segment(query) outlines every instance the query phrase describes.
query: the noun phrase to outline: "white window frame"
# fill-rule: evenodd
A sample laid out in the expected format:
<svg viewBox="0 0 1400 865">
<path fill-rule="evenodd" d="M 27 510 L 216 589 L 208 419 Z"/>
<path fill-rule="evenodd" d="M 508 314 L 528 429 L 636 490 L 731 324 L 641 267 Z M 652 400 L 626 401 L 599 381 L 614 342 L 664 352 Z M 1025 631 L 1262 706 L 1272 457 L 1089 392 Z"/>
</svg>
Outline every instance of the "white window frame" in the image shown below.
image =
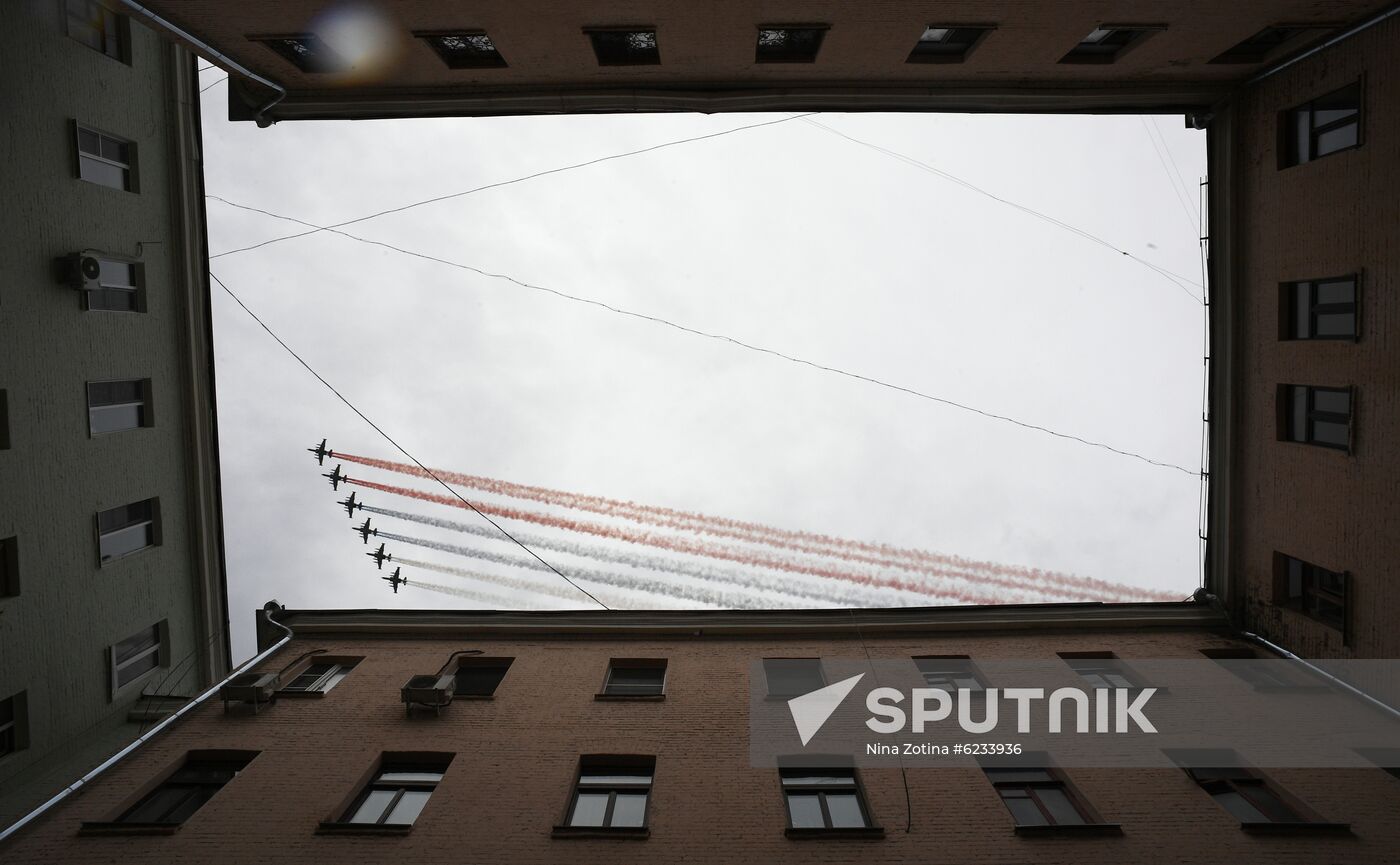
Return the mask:
<svg viewBox="0 0 1400 865">
<path fill-rule="evenodd" d="M 87 382 L 89 437 L 95 437 L 121 433 L 153 426 L 153 419 L 151 415 L 151 381 L 148 377 L 140 379 L 112 379 Z M 106 404 L 94 407 L 91 402 L 91 385 L 98 384 L 115 383 L 137 382 L 140 386 L 141 397 L 138 401 Z M 129 408 L 133 406 L 140 406 L 143 410 L 140 424 L 134 426 L 102 431 L 95 430 L 93 426 L 93 412 Z"/>
<path fill-rule="evenodd" d="M 156 643 L 121 662 L 116 658 L 117 642 L 108 647 L 110 695 L 113 699 L 132 688 L 137 686 L 154 673 L 169 663 L 169 631 L 167 621 L 163 620 L 149 627 L 156 632 Z M 122 670 L 152 655 L 156 654 L 156 663 L 150 669 L 138 674 L 128 682 L 119 685 L 119 675 Z"/>
<path fill-rule="evenodd" d="M 133 193 L 138 192 L 137 157 L 137 144 L 133 141 L 98 129 L 75 119 L 73 126 L 74 145 L 77 159 L 76 169 L 78 179 L 99 186 Z M 113 186 L 82 177 L 82 163 L 85 158 L 124 170 L 125 185 L 119 187 Z M 100 149 L 102 138 L 126 145 L 129 162 L 123 162 L 84 150 L 81 145 L 81 134 L 85 131 L 98 136 Z"/>
<path fill-rule="evenodd" d="M 288 683 L 279 687 L 278 694 L 325 694 L 342 681 L 359 663 L 359 659 L 333 659 L 316 658 L 289 677 Z M 293 682 L 311 668 L 321 664 L 327 664 L 331 667 L 308 686 L 295 688 L 290 687 Z"/>
<path fill-rule="evenodd" d="M 159 504 L 159 497 L 152 497 L 127 504 L 127 506 L 144 501 L 151 503 L 151 518 L 107 532 L 102 532 L 100 516 L 104 511 L 98 512 L 93 521 L 97 531 L 97 549 L 99 566 L 110 564 L 153 548 L 160 545 Z M 137 530 L 142 530 L 150 528 L 150 543 L 122 554 L 104 558 L 102 553 L 103 539 L 116 536 L 120 534 Z"/>
<path fill-rule="evenodd" d="M 110 309 L 92 306 L 92 295 L 97 292 L 81 292 L 85 311 L 120 313 L 146 313 L 144 269 L 140 262 L 104 254 L 96 256 L 102 266 L 111 265 L 127 268 L 130 275 L 130 284 L 122 284 L 111 282 L 99 277 L 99 284 L 102 292 L 118 292 L 131 295 L 134 301 L 132 309 Z"/>
</svg>

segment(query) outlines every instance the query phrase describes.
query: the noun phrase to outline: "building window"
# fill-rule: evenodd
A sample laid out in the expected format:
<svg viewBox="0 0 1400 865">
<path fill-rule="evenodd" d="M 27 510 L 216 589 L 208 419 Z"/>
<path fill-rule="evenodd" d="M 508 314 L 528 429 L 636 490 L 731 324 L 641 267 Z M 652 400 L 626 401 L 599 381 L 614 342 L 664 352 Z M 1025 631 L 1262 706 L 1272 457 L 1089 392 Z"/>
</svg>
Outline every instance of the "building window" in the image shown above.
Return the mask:
<svg viewBox="0 0 1400 865">
<path fill-rule="evenodd" d="M 257 752 L 235 752 L 230 754 L 196 753 L 188 756 L 184 765 L 138 802 L 119 816 L 114 822 L 126 824 L 177 825 L 184 823 L 231 781 L 252 761 Z"/>
<path fill-rule="evenodd" d="M 1085 825 L 1095 822 L 1081 805 L 1064 778 L 1049 768 L 984 767 L 984 772 L 1012 816 L 1017 826 Z"/>
<path fill-rule="evenodd" d="M 1359 81 L 1283 113 L 1281 120 L 1281 137 L 1285 145 L 1280 149 L 1283 160 L 1280 167 L 1299 165 L 1333 153 L 1360 146 L 1361 86 Z"/>
<path fill-rule="evenodd" d="M 94 435 L 153 426 L 153 420 L 150 408 L 150 393 L 151 387 L 149 379 L 94 382 L 87 383 L 87 393 L 90 433 Z"/>
<path fill-rule="evenodd" d="M 27 712 L 27 700 L 26 691 L 17 694 L 0 701 L 0 760 L 12 753 L 28 748 Z"/>
<path fill-rule="evenodd" d="M 1260 63 L 1270 54 L 1296 37 L 1306 32 L 1309 28 L 1293 26 L 1269 26 L 1212 59 L 1210 63 L 1223 64 Z"/>
<path fill-rule="evenodd" d="M 340 823 L 359 825 L 411 826 L 420 815 L 443 777 L 452 759 L 452 754 L 399 756 L 385 754 L 379 769 L 372 780 L 344 815 Z"/>
<path fill-rule="evenodd" d="M 1133 680 L 1127 667 L 1111 652 L 1102 653 L 1059 653 L 1060 657 L 1083 679 L 1088 687 L 1095 689 L 1133 689 L 1139 687 Z"/>
<path fill-rule="evenodd" d="M 1277 552 L 1274 554 L 1275 566 L 1275 601 L 1278 605 L 1288 607 L 1330 627 L 1345 632 L 1347 617 L 1348 573 L 1335 572 Z"/>
<path fill-rule="evenodd" d="M 329 73 L 343 70 L 345 65 L 340 57 L 316 35 L 307 33 L 273 36 L 248 36 L 248 40 L 260 43 L 305 73 Z"/>
<path fill-rule="evenodd" d="M 512 664 L 514 658 L 494 657 L 465 657 L 458 660 L 455 675 L 454 697 L 492 697 Z"/>
<path fill-rule="evenodd" d="M 984 691 L 984 685 L 968 656 L 926 656 L 914 658 L 915 664 L 927 687 L 944 690 L 954 697 L 961 688 L 978 694 Z"/>
<path fill-rule="evenodd" d="M 820 659 L 808 658 L 771 658 L 762 660 L 769 697 L 785 699 L 802 695 L 823 687 L 826 683 Z"/>
<path fill-rule="evenodd" d="M 1222 807 L 1236 817 L 1243 824 L 1308 822 L 1305 818 L 1279 795 L 1258 771 L 1242 767 L 1219 768 L 1186 768 L 1188 775 Z"/>
<path fill-rule="evenodd" d="M 278 695 L 299 694 L 319 695 L 328 692 L 349 674 L 357 664 L 359 659 L 341 658 L 330 659 L 320 658 L 304 667 L 288 682 L 279 688 Z"/>
<path fill-rule="evenodd" d="M 755 63 L 810 63 L 815 61 L 829 25 L 804 25 L 800 26 L 763 26 L 758 29 Z"/>
<path fill-rule="evenodd" d="M 647 825 L 649 795 L 654 775 L 655 757 L 585 756 L 580 759 L 580 771 L 574 792 L 568 807 L 565 828 L 617 829 L 640 829 Z"/>
<path fill-rule="evenodd" d="M 158 499 L 152 498 L 97 513 L 100 563 L 104 564 L 139 551 L 159 544 Z"/>
<path fill-rule="evenodd" d="M 16 535 L 6 538 L 0 539 L 0 598 L 18 596 L 20 592 L 19 567 L 18 560 L 18 543 Z"/>
<path fill-rule="evenodd" d="M 134 167 L 136 163 L 136 146 L 133 142 L 104 133 L 79 123 L 74 123 L 78 157 L 78 175 L 80 179 L 119 190 L 137 191 Z"/>
<path fill-rule="evenodd" d="M 127 18 L 111 10 L 97 0 L 66 0 L 67 33 L 73 39 L 99 52 L 124 63 L 130 63 L 130 26 Z"/>
<path fill-rule="evenodd" d="M 142 265 L 137 263 L 100 258 L 99 290 L 82 292 L 87 310 L 94 311 L 146 312 Z"/>
<path fill-rule="evenodd" d="M 1131 48 L 1135 47 L 1152 34 L 1165 29 L 1165 25 L 1110 25 L 1104 24 L 1093 29 L 1072 49 L 1058 62 L 1063 63 L 1097 63 L 1102 64 L 1113 63 Z"/>
<path fill-rule="evenodd" d="M 454 69 L 503 68 L 508 65 L 488 34 L 482 31 L 460 31 L 456 32 L 414 32 L 415 36 L 428 44 L 448 67 Z"/>
<path fill-rule="evenodd" d="M 632 28 L 585 29 L 585 33 L 589 36 L 599 65 L 655 65 L 660 63 L 659 47 L 655 28 Z"/>
<path fill-rule="evenodd" d="M 1304 684 L 1290 672 L 1297 668 L 1282 659 L 1263 659 L 1252 649 L 1202 649 L 1201 654 L 1216 661 L 1226 670 L 1256 688 L 1263 690 L 1297 688 Z"/>
<path fill-rule="evenodd" d="M 145 674 L 168 662 L 168 650 L 164 636 L 167 627 L 165 621 L 144 629 L 114 645 L 110 650 L 111 666 L 110 673 L 111 691 L 113 695 Z"/>
<path fill-rule="evenodd" d="M 787 808 L 790 830 L 854 829 L 869 828 L 873 826 L 853 768 L 780 768 L 780 776 Z"/>
<path fill-rule="evenodd" d="M 1357 278 L 1353 276 L 1282 283 L 1280 309 L 1281 338 L 1286 340 L 1319 339 L 1355 339 L 1357 335 Z"/>
<path fill-rule="evenodd" d="M 951 26 L 929 25 L 924 30 L 907 59 L 908 63 L 961 63 L 987 32 L 994 28 L 987 26 Z"/>
<path fill-rule="evenodd" d="M 1350 450 L 1352 393 L 1350 389 L 1293 385 L 1281 385 L 1280 389 L 1281 417 L 1280 440 L 1302 443 L 1344 450 Z"/>
<path fill-rule="evenodd" d="M 602 692 L 599 696 L 614 697 L 650 697 L 663 695 L 666 673 L 666 659 L 613 659 L 610 663 Z"/>
</svg>

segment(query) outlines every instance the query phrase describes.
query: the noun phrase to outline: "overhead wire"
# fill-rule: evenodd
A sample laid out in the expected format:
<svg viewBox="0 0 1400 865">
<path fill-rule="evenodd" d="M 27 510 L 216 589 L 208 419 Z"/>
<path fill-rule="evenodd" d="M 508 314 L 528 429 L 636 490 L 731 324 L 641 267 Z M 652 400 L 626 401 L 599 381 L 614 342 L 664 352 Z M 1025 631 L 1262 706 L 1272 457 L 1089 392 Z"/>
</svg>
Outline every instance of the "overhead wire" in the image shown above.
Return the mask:
<svg viewBox="0 0 1400 865">
<path fill-rule="evenodd" d="M 228 80 L 228 76 L 220 78 L 201 88 L 199 92 L 203 93 L 215 86 Z"/>
<path fill-rule="evenodd" d="M 1194 476 L 1197 472 L 1177 464 L 1158 460 L 1102 442 L 1085 438 L 975 407 L 881 379 L 813 361 L 723 334 L 690 327 L 659 316 L 638 312 L 593 299 L 571 294 L 552 288 L 527 282 L 507 274 L 491 272 L 474 266 L 411 250 L 381 241 L 354 235 L 331 226 L 318 226 L 297 218 L 246 205 L 236 203 L 215 195 L 208 195 L 210 199 L 229 206 L 317 228 L 360 242 L 511 283 L 530 290 L 548 294 L 577 303 L 592 306 L 620 315 L 646 321 L 704 338 L 727 343 L 746 350 L 771 356 L 795 364 L 870 384 L 1052 436 L 1108 451 L 1152 465 L 1176 470 Z"/>
<path fill-rule="evenodd" d="M 545 567 L 606 610 L 611 608 L 547 561 L 494 520 L 476 507 L 409 452 L 338 390 L 294 350 L 235 293 L 213 272 L 209 271 L 210 277 L 265 331 L 306 370 L 393 447 L 421 469 L 467 508 L 475 513 Z"/>
<path fill-rule="evenodd" d="M 935 175 L 1005 205 L 1021 211 L 1120 254 L 1157 273 L 1197 303 L 1202 303 L 1201 298 L 1194 294 L 1186 285 L 1199 285 L 1195 280 L 1164 268 L 1121 248 L 1107 240 L 1043 212 L 1003 197 L 950 173 L 907 155 L 846 133 L 806 117 L 803 122 L 859 145 L 872 149 L 911 166 Z"/>
<path fill-rule="evenodd" d="M 335 229 L 423 206 L 470 195 L 484 191 L 503 187 L 610 161 L 627 158 L 685 144 L 722 137 L 743 131 L 771 126 L 811 116 L 815 111 L 732 128 L 712 133 L 684 138 L 542 171 L 457 192 L 438 196 L 383 210 L 327 226 L 314 226 L 313 230 L 276 237 L 256 244 L 211 255 L 210 260 L 257 249 L 276 243 Z"/>
<path fill-rule="evenodd" d="M 1172 168 L 1168 166 L 1167 159 L 1164 153 L 1166 146 L 1164 137 L 1159 145 L 1160 130 L 1156 130 L 1154 126 L 1150 124 L 1145 116 L 1139 115 L 1139 119 L 1141 123 L 1175 198 L 1188 222 L 1188 227 L 1194 232 L 1199 234 L 1199 226 L 1190 212 L 1188 201 L 1189 197 L 1178 184 L 1179 170 L 1174 175 Z"/>
</svg>

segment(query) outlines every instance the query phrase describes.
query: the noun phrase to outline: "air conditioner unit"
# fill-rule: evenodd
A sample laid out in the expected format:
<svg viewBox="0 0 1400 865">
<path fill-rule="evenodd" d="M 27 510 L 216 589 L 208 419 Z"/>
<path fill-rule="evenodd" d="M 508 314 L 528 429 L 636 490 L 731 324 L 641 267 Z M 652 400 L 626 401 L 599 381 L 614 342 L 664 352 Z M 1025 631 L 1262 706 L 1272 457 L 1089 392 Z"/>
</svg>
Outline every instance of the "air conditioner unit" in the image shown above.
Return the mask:
<svg viewBox="0 0 1400 865">
<path fill-rule="evenodd" d="M 83 291 L 95 291 L 100 290 L 101 263 L 98 258 L 86 252 L 80 252 L 68 255 L 64 258 L 63 279 L 64 283 L 74 290 Z"/>
<path fill-rule="evenodd" d="M 254 715 L 258 712 L 261 706 L 275 702 L 279 681 L 278 674 L 250 672 L 237 675 L 226 682 L 220 689 L 220 695 L 223 701 L 225 713 L 229 710 L 229 703 L 234 702 L 252 705 Z"/>
<path fill-rule="evenodd" d="M 450 673 L 413 676 L 401 689 L 401 698 L 405 705 L 407 714 L 411 716 L 414 704 L 433 708 L 436 713 L 440 715 L 441 709 L 452 702 L 455 689 L 455 675 Z"/>
</svg>

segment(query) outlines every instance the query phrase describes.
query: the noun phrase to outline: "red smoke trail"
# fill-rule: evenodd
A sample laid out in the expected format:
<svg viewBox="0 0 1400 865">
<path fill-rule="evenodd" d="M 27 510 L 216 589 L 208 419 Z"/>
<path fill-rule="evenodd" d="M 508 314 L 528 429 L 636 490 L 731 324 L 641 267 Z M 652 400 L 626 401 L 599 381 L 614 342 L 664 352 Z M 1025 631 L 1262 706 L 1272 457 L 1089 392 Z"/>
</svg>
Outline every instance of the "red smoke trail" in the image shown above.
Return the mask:
<svg viewBox="0 0 1400 865">
<path fill-rule="evenodd" d="M 1115 599 L 1177 600 L 1175 594 L 1131 587 L 1106 581 L 922 551 L 779 528 L 761 524 L 521 484 L 445 470 L 432 472 L 443 480 L 496 494 L 598 513 L 681 530 L 687 530 L 875 565 L 938 574 L 940 569 L 929 570 L 929 565 L 983 571 L 988 581 L 1005 587 L 1044 592 L 1046 582 L 1065 586 L 1053 593 L 1088 600 Z M 431 477 L 427 472 L 414 465 L 337 452 L 337 459 L 418 477 Z"/>
<path fill-rule="evenodd" d="M 763 567 L 853 582 L 869 586 L 899 589 L 935 598 L 946 598 L 972 604 L 996 604 L 995 596 L 979 595 L 955 589 L 935 588 L 902 579 L 875 576 L 809 565 L 735 551 L 644 532 L 640 533 L 605 525 L 564 518 L 485 503 L 473 503 L 476 509 L 484 513 L 627 542 L 663 548 L 674 552 L 729 560 L 756 567 Z M 358 479 L 347 478 L 347 483 L 424 501 L 470 510 L 467 505 L 452 497 Z"/>
</svg>

